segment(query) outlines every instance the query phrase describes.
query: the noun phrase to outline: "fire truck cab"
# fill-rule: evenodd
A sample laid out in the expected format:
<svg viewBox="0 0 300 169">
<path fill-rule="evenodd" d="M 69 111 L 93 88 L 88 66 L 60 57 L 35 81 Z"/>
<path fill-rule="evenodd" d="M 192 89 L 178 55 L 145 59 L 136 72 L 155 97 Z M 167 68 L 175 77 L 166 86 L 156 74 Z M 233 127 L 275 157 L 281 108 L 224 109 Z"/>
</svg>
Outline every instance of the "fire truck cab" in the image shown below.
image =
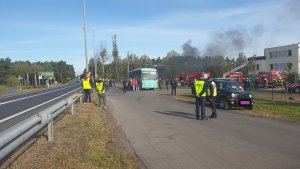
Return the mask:
<svg viewBox="0 0 300 169">
<path fill-rule="evenodd" d="M 242 72 L 230 72 L 232 73 L 228 73 L 228 74 L 222 77 L 227 78 L 237 81 L 239 84 L 243 84 L 245 82 L 246 78 Z"/>
<path fill-rule="evenodd" d="M 283 86 L 284 73 L 280 71 L 271 71 L 267 72 L 258 72 L 258 78 L 259 86 L 263 87 L 267 88 L 265 87 L 271 86 L 278 87 Z"/>
<path fill-rule="evenodd" d="M 175 76 L 179 79 L 181 86 L 191 86 L 192 83 L 193 85 L 194 80 L 200 78 L 198 77 L 205 79 L 206 79 L 210 77 L 210 73 L 208 72 L 195 72 L 191 73 L 183 73 L 179 75 L 177 75 Z"/>
</svg>

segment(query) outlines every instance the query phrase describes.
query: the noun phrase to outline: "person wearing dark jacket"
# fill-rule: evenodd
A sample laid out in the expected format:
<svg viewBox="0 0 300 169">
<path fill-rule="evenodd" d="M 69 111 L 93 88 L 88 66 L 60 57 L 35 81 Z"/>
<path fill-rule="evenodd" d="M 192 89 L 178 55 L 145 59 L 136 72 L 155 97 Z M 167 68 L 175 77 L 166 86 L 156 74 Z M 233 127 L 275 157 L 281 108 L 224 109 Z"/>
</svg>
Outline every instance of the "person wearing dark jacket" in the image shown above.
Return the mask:
<svg viewBox="0 0 300 169">
<path fill-rule="evenodd" d="M 123 79 L 123 93 L 126 93 L 126 91 L 128 87 L 128 85 L 127 87 L 128 83 L 126 79 Z"/>
<path fill-rule="evenodd" d="M 176 78 L 172 78 L 174 79 L 171 81 L 171 88 L 172 88 L 171 92 L 171 96 L 175 95 L 176 97 L 176 93 L 177 83 Z"/>
</svg>

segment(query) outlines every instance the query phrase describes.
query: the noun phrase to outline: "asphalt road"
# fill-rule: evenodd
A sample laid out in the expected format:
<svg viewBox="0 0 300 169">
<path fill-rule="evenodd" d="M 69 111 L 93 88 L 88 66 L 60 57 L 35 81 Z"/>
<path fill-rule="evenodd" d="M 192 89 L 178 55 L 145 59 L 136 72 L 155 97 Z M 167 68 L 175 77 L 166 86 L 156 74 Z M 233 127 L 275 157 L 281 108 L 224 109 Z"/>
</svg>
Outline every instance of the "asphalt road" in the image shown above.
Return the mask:
<svg viewBox="0 0 300 169">
<path fill-rule="evenodd" d="M 81 89 L 81 84 L 78 82 L 72 84 L 64 86 L 57 88 L 46 89 L 34 92 L 27 93 L 0 97 L 0 131 L 2 131 L 16 123 L 21 121 L 43 110 L 69 96 L 77 92 Z"/>
<path fill-rule="evenodd" d="M 267 119 L 257 118 L 218 109 L 218 119 L 210 119 L 205 121 L 195 120 L 195 107 L 193 104 L 177 101 L 165 91 L 143 91 L 139 92 L 133 91 L 123 94 L 120 89 L 110 89 L 107 95 L 108 105 L 113 115 L 117 122 L 123 129 L 130 143 L 146 168 L 161 169 L 243 169 L 300 169 L 300 125 Z M 206 116 L 210 115 L 210 109 L 206 108 Z"/>
</svg>

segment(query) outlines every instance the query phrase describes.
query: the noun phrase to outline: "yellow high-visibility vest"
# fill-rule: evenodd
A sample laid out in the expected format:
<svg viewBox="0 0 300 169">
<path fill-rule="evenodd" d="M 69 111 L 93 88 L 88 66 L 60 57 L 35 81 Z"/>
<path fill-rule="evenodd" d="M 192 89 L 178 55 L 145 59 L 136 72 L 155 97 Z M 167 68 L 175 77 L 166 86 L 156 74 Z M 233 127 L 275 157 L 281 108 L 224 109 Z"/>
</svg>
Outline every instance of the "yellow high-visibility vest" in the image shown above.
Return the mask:
<svg viewBox="0 0 300 169">
<path fill-rule="evenodd" d="M 92 88 L 90 82 L 89 83 L 90 79 L 88 77 L 87 80 L 82 79 L 83 89 L 91 89 Z"/>
<path fill-rule="evenodd" d="M 211 84 L 213 87 L 213 96 L 217 96 L 217 90 L 216 83 L 212 81 Z M 210 96 L 210 90 L 208 87 L 207 91 L 207 95 Z"/>
<path fill-rule="evenodd" d="M 195 92 L 196 94 L 200 94 L 202 91 L 204 87 L 205 82 L 202 80 L 196 80 L 194 84 Z M 206 92 L 205 91 L 202 95 L 202 96 L 206 96 Z"/>
<path fill-rule="evenodd" d="M 98 83 L 97 81 L 96 83 L 96 87 L 99 92 L 99 93 L 104 94 L 105 92 L 104 82 Z M 103 90 L 103 91 L 102 92 L 102 90 Z"/>
</svg>

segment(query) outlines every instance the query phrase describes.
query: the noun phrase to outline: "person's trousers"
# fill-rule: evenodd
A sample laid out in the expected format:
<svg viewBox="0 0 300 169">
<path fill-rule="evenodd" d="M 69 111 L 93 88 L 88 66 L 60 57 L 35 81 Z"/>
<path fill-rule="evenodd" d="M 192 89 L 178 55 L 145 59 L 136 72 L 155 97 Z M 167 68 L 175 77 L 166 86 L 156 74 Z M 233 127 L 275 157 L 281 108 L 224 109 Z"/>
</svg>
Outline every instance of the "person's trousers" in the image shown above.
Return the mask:
<svg viewBox="0 0 300 169">
<path fill-rule="evenodd" d="M 101 107 L 101 105 L 104 105 L 105 107 L 106 103 L 106 96 L 104 92 L 104 94 L 102 93 L 103 94 L 98 94 L 99 102 L 99 107 Z"/>
<path fill-rule="evenodd" d="M 171 95 L 173 96 L 174 94 L 176 97 L 176 88 L 174 88 L 172 87 Z"/>
<path fill-rule="evenodd" d="M 200 115 L 199 111 L 201 105 L 201 118 L 205 118 L 205 107 L 206 97 L 205 97 L 199 96 L 201 97 L 196 97 L 196 118 L 199 119 L 199 113 Z"/>
<path fill-rule="evenodd" d="M 211 97 L 211 104 L 212 116 L 216 117 L 217 115 L 215 103 L 216 101 L 216 96 L 212 96 L 214 97 Z"/>
<path fill-rule="evenodd" d="M 123 93 L 126 93 L 127 87 L 128 86 L 124 86 L 123 89 Z"/>
<path fill-rule="evenodd" d="M 91 89 L 84 89 L 84 102 L 88 102 L 91 103 Z"/>
</svg>

